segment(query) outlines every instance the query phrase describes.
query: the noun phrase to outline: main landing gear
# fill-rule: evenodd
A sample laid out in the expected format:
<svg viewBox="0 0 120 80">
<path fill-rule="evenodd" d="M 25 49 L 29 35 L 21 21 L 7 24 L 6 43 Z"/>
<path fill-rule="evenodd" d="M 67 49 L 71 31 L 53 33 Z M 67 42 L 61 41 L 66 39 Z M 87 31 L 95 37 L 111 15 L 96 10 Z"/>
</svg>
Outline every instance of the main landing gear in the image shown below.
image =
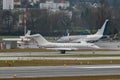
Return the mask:
<svg viewBox="0 0 120 80">
<path fill-rule="evenodd" d="M 65 54 L 66 51 L 64 50 L 59 51 L 62 53 L 60 54 Z"/>
</svg>

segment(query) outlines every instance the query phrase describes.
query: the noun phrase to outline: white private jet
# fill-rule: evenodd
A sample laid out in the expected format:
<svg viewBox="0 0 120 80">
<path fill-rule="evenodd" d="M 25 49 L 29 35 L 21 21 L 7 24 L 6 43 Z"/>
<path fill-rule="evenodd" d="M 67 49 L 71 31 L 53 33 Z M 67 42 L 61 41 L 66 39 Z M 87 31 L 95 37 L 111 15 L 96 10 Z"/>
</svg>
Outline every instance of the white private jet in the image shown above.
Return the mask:
<svg viewBox="0 0 120 80">
<path fill-rule="evenodd" d="M 39 34 L 34 34 L 36 35 L 31 35 L 27 36 L 27 37 L 32 39 L 36 41 L 38 45 L 39 48 L 43 48 L 53 50 L 57 50 L 64 54 L 66 51 L 76 50 L 83 49 L 92 49 L 96 48 L 94 49 L 98 48 L 100 48 L 92 43 L 83 42 L 79 43 L 57 43 L 49 42 L 43 37 Z"/>
<path fill-rule="evenodd" d="M 69 36 L 68 34 L 68 36 L 64 36 L 57 40 L 57 42 L 71 42 L 75 43 L 73 42 L 77 43 L 82 41 L 91 42 L 96 41 L 103 37 L 104 35 L 105 29 L 108 22 L 108 18 L 104 23 L 101 29 L 97 29 L 99 30 L 94 34 L 88 35 L 73 35 Z"/>
</svg>

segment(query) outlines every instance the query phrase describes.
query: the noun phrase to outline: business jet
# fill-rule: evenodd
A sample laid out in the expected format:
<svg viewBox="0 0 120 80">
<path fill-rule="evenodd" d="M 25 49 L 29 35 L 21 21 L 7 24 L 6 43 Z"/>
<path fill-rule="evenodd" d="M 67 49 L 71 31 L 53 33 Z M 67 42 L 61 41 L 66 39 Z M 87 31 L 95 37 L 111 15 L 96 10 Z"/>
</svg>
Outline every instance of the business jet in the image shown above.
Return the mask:
<svg viewBox="0 0 120 80">
<path fill-rule="evenodd" d="M 103 37 L 105 34 L 104 35 L 108 21 L 108 19 L 106 20 L 105 21 L 102 27 L 100 28 L 102 29 L 98 29 L 98 30 L 95 34 L 87 35 L 73 35 L 69 36 L 68 34 L 68 36 L 64 36 L 57 40 L 57 42 L 74 42 L 72 43 L 76 42 L 77 43 L 82 41 L 91 42 L 96 41 Z"/>
<path fill-rule="evenodd" d="M 37 42 L 39 48 L 43 48 L 51 50 L 57 50 L 61 52 L 63 54 L 67 51 L 75 50 L 84 49 L 96 49 L 100 48 L 96 45 L 95 45 L 92 43 L 83 42 L 79 43 L 60 43 L 48 42 L 42 35 L 38 34 L 33 34 L 35 35 L 30 35 L 26 37 L 34 40 Z"/>
</svg>

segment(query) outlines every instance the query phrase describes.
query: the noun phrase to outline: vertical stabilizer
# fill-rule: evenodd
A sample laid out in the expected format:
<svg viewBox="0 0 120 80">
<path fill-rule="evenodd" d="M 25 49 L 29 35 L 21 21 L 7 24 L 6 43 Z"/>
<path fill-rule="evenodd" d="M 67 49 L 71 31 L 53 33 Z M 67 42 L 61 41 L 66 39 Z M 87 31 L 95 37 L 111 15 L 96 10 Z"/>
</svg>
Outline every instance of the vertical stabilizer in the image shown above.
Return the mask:
<svg viewBox="0 0 120 80">
<path fill-rule="evenodd" d="M 29 36 L 31 32 L 29 29 L 28 31 L 25 35 L 25 36 Z"/>
<path fill-rule="evenodd" d="M 67 29 L 65 33 L 65 36 L 69 36 L 69 30 Z"/>
<path fill-rule="evenodd" d="M 38 44 L 39 45 L 45 44 L 49 42 L 43 37 L 43 36 L 39 34 L 34 34 L 36 35 L 31 35 L 31 39 L 32 37 Z"/>
<path fill-rule="evenodd" d="M 95 35 L 106 35 L 104 34 L 106 30 L 106 26 L 107 26 L 109 20 L 107 18 L 106 20 L 100 30 L 99 28 Z"/>
</svg>

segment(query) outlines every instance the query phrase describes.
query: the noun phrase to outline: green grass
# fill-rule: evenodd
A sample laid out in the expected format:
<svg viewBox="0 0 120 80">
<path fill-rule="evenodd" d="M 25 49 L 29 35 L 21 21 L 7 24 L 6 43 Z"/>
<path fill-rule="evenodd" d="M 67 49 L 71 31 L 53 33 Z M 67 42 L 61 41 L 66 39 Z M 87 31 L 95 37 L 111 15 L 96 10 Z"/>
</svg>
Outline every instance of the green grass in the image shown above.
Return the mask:
<svg viewBox="0 0 120 80">
<path fill-rule="evenodd" d="M 18 38 L 20 36 L 0 36 L 0 38 Z"/>
<path fill-rule="evenodd" d="M 6 49 L 0 50 L 0 52 L 55 52 L 55 50 L 50 50 L 38 48 L 28 48 L 24 49 Z M 94 50 L 88 49 L 82 49 L 77 51 L 84 51 L 82 52 L 87 51 L 92 51 L 90 52 L 99 51 L 120 51 L 120 50 L 116 50 L 104 49 L 98 49 Z M 94 53 L 93 52 L 93 54 L 94 54 Z"/>
<path fill-rule="evenodd" d="M 115 75 L 101 76 L 79 76 L 71 77 L 73 76 L 69 77 L 49 77 L 45 78 L 47 77 L 39 78 L 17 78 L 17 76 L 16 74 L 16 78 L 4 79 L 0 79 L 1 80 L 120 80 L 120 75 Z"/>
<path fill-rule="evenodd" d="M 120 60 L 8 60 L 10 61 L 4 60 L 5 61 L 1 60 L 0 63 L 0 67 L 4 67 L 19 66 L 60 66 L 75 65 L 89 65 L 92 64 L 90 65 L 97 64 L 120 64 Z"/>
<path fill-rule="evenodd" d="M 42 55 L 38 56 L 39 55 L 35 56 L 29 56 L 31 55 L 25 56 L 21 56 L 22 57 L 61 57 L 70 58 L 68 57 L 77 58 L 81 58 L 94 57 L 120 57 L 120 54 L 72 54 L 66 55 L 68 54 L 61 55 L 63 54 L 59 55 L 53 55 L 55 54 L 51 55 L 47 55 L 41 56 Z M 16 55 L 15 57 L 17 57 Z M 19 56 L 19 57 L 20 57 L 20 56 Z"/>
<path fill-rule="evenodd" d="M 26 49 L 6 49 L 0 50 L 0 52 L 53 52 L 53 50 L 40 49 L 35 48 L 37 49 L 32 49 L 28 48 Z"/>
<path fill-rule="evenodd" d="M 4 38 L 18 38 L 20 36 L 0 36 L 0 41 Z"/>
<path fill-rule="evenodd" d="M 0 41 L 4 38 L 19 38 L 19 36 L 0 36 Z M 46 39 L 51 40 L 55 39 L 57 37 L 45 37 Z M 23 36 L 25 35 L 20 35 Z"/>
<path fill-rule="evenodd" d="M 67 55 L 67 51 L 66 54 L 56 55 L 53 54 L 53 55 L 39 56 L 29 56 L 31 55 L 25 56 L 21 56 L 22 57 L 119 57 L 120 55 L 120 54 L 95 54 L 94 51 L 84 50 L 79 50 L 79 52 L 84 52 L 88 51 L 91 53 L 87 54 L 74 54 L 74 51 L 73 54 L 69 54 L 69 51 Z M 28 49 L 6 49 L 0 50 L 0 52 L 12 52 L 10 53 L 15 52 L 20 52 L 22 53 L 20 54 L 25 54 L 21 52 L 27 52 L 29 53 L 36 52 L 47 52 L 48 55 L 48 53 L 51 54 L 51 53 L 48 52 L 57 52 L 58 54 L 61 52 L 52 50 L 40 49 L 36 49 L 32 48 L 34 49 L 26 48 Z M 102 51 L 104 50 L 96 50 L 96 52 Z M 16 55 L 15 57 L 17 57 Z M 108 50 L 107 49 L 107 51 L 108 51 Z M 78 51 L 77 50 L 77 52 L 78 52 Z M 4 57 L 4 56 L 3 55 L 3 57 Z M 19 57 L 20 57 L 20 56 L 19 56 Z"/>
<path fill-rule="evenodd" d="M 31 53 L 28 54 L 30 55 L 24 56 L 16 56 L 18 55 L 14 56 L 7 56 L 7 57 L 22 57 L 24 58 L 29 57 L 45 57 L 50 58 L 48 57 L 52 58 L 56 57 L 60 58 L 64 57 L 62 58 L 85 58 L 98 57 L 120 57 L 120 54 L 72 54 L 66 55 L 68 54 L 61 55 L 63 54 L 59 55 L 53 55 L 55 54 L 51 55 L 33 55 L 35 54 L 31 55 L 30 56 Z M 1 57 L 6 57 L 5 55 Z M 23 54 L 25 53 L 20 53 Z"/>
</svg>

